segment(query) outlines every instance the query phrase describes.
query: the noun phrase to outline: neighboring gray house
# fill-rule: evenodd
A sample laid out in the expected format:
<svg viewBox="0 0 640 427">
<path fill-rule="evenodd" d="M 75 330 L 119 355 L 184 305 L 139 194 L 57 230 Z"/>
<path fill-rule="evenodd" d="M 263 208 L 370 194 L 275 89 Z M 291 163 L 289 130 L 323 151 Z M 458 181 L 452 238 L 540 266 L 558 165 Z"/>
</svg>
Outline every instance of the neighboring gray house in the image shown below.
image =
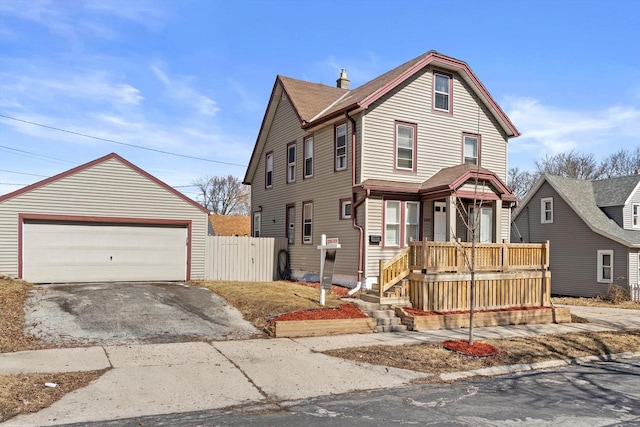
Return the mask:
<svg viewBox="0 0 640 427">
<path fill-rule="evenodd" d="M 114 153 L 0 197 L 0 273 L 39 283 L 76 282 L 173 280 L 205 279 L 205 243 L 209 212 L 197 203 Z"/>
<path fill-rule="evenodd" d="M 554 294 L 591 297 L 599 295 L 605 296 L 612 283 L 633 290 L 634 299 L 640 299 L 638 288 L 640 280 L 640 174 L 592 181 L 544 175 L 527 195 L 513 215 L 512 228 L 512 241 L 537 242 L 550 241 L 550 268 L 552 272 L 552 290 Z"/>
<path fill-rule="evenodd" d="M 516 199 L 505 184 L 507 173 L 507 140 L 520 134 L 466 63 L 434 51 L 430 51 L 354 89 L 343 70 L 335 87 L 277 76 L 244 180 L 252 189 L 252 235 L 288 238 L 292 278 L 318 281 L 320 234 L 338 238 L 342 247 L 337 253 L 334 282 L 352 286 L 364 282 L 367 286 L 377 281 L 380 260 L 388 260 L 408 246 L 409 240 L 468 240 L 467 232 L 456 212 L 456 200 L 462 201 L 466 215 L 474 195 L 474 181 L 479 178 L 480 197 L 484 200 L 480 214 L 480 241 L 501 242 L 509 239 L 510 211 Z"/>
</svg>

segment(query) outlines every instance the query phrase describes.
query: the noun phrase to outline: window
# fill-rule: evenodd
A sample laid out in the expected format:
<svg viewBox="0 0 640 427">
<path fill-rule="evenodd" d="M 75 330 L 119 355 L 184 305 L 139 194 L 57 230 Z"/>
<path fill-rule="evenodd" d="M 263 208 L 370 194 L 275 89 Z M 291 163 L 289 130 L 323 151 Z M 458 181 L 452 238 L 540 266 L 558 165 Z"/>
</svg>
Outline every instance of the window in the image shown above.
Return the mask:
<svg viewBox="0 0 640 427">
<path fill-rule="evenodd" d="M 405 202 L 405 245 L 409 246 L 408 245 L 411 239 L 415 241 L 420 240 L 419 231 L 419 218 L 420 202 Z"/>
<path fill-rule="evenodd" d="M 464 163 L 469 164 L 479 164 L 478 159 L 479 161 L 478 151 L 479 153 L 479 137 L 475 135 L 463 135 L 463 142 L 464 146 L 463 148 L 464 152 L 463 156 Z"/>
<path fill-rule="evenodd" d="M 347 139 L 346 132 L 347 128 L 346 124 L 342 124 L 335 127 L 335 148 L 336 152 L 335 163 L 335 171 L 345 170 L 347 167 Z"/>
<path fill-rule="evenodd" d="M 341 199 L 340 202 L 340 219 L 350 219 L 351 217 L 352 208 L 351 199 Z"/>
<path fill-rule="evenodd" d="M 304 140 L 304 178 L 313 177 L 313 137 L 309 137 Z"/>
<path fill-rule="evenodd" d="M 640 204 L 633 204 L 632 207 L 632 227 L 635 228 L 640 228 Z"/>
<path fill-rule="evenodd" d="M 416 240 L 420 240 L 420 202 L 414 201 L 405 201 L 387 200 L 385 203 L 384 246 L 389 247 L 397 247 L 406 246 L 411 239 Z"/>
<path fill-rule="evenodd" d="M 450 110 L 450 100 L 451 78 L 450 76 L 444 74 L 434 73 L 434 110 L 449 112 Z"/>
<path fill-rule="evenodd" d="M 254 212 L 253 217 L 253 234 L 252 232 L 253 237 L 260 237 L 261 233 L 261 212 Z"/>
<path fill-rule="evenodd" d="M 415 171 L 415 155 L 416 125 L 399 123 L 396 123 L 396 169 Z"/>
<path fill-rule="evenodd" d="M 273 153 L 271 152 L 266 154 L 265 169 L 265 187 L 268 188 L 272 187 L 273 183 Z"/>
<path fill-rule="evenodd" d="M 291 245 L 295 243 L 295 204 L 291 204 L 286 206 L 286 227 L 285 234 L 288 240 L 288 243 Z"/>
<path fill-rule="evenodd" d="M 287 146 L 287 182 L 294 182 L 296 178 L 296 146 L 294 141 Z"/>
<path fill-rule="evenodd" d="M 613 250 L 598 250 L 597 253 L 598 258 L 597 263 L 598 267 L 597 280 L 600 283 L 613 283 Z"/>
<path fill-rule="evenodd" d="M 469 228 L 467 236 L 467 240 L 471 242 L 474 238 L 476 242 L 485 243 L 493 243 L 493 207 L 487 206 L 481 206 L 478 212 L 475 211 L 473 205 L 468 207 Z"/>
<path fill-rule="evenodd" d="M 545 224 L 546 223 L 553 223 L 553 198 L 541 198 L 541 223 Z"/>
<path fill-rule="evenodd" d="M 303 244 L 312 244 L 312 235 L 313 213 L 313 202 L 303 202 Z"/>
</svg>

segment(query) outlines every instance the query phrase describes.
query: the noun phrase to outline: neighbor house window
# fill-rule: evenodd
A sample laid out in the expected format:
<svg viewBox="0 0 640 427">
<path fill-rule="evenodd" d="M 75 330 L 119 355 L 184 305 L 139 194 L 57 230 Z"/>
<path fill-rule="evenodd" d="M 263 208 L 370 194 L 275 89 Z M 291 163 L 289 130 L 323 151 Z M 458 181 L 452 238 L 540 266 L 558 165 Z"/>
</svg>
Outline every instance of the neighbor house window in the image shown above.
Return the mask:
<svg viewBox="0 0 640 427">
<path fill-rule="evenodd" d="M 541 223 L 545 224 L 546 223 L 553 223 L 553 198 L 541 198 Z"/>
<path fill-rule="evenodd" d="M 252 232 L 253 237 L 260 237 L 261 233 L 261 212 L 254 212 L 253 217 L 253 234 Z"/>
<path fill-rule="evenodd" d="M 411 240 L 417 241 L 420 240 L 419 231 L 420 231 L 419 222 L 420 202 L 405 202 L 405 244 L 408 245 Z"/>
<path fill-rule="evenodd" d="M 273 153 L 271 152 L 266 154 L 265 163 L 265 187 L 269 188 L 272 187 L 273 183 Z"/>
<path fill-rule="evenodd" d="M 313 177 L 313 137 L 309 137 L 304 140 L 304 178 Z"/>
<path fill-rule="evenodd" d="M 303 202 L 303 244 L 311 244 L 312 240 L 313 210 L 313 202 Z"/>
<path fill-rule="evenodd" d="M 286 228 L 285 233 L 289 244 L 291 245 L 295 243 L 295 204 L 290 204 L 286 206 Z"/>
<path fill-rule="evenodd" d="M 346 124 L 342 124 L 335 127 L 335 171 L 345 170 L 347 166 L 347 128 Z"/>
<path fill-rule="evenodd" d="M 396 123 L 396 169 L 405 170 L 415 170 L 416 137 L 416 124 Z"/>
<path fill-rule="evenodd" d="M 597 260 L 598 271 L 597 280 L 600 283 L 613 283 L 613 250 L 598 250 L 597 255 L 598 259 Z"/>
<path fill-rule="evenodd" d="M 463 157 L 464 163 L 469 164 L 479 164 L 479 136 L 475 135 L 463 135 L 463 150 L 464 152 Z"/>
<path fill-rule="evenodd" d="M 632 227 L 635 228 L 640 228 L 640 204 L 633 204 L 632 207 Z"/>
<path fill-rule="evenodd" d="M 444 74 L 434 73 L 434 109 L 440 111 L 450 112 L 451 102 L 450 92 L 451 90 L 451 76 Z"/>
<path fill-rule="evenodd" d="M 341 199 L 340 202 L 340 219 L 351 219 L 352 209 L 351 199 Z"/>
<path fill-rule="evenodd" d="M 294 141 L 287 146 L 287 182 L 294 182 L 296 178 L 296 145 Z"/>
<path fill-rule="evenodd" d="M 401 233 L 401 201 L 386 201 L 385 212 L 385 237 L 384 242 L 385 246 L 394 247 L 399 247 L 401 239 L 400 233 Z"/>
</svg>

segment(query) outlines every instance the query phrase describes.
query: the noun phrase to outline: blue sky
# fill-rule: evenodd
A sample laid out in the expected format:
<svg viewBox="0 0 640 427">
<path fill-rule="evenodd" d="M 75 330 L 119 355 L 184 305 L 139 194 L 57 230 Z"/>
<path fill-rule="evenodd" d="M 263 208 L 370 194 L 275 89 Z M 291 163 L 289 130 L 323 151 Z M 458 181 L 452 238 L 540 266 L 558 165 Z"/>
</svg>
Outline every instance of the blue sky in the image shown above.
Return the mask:
<svg viewBox="0 0 640 427">
<path fill-rule="evenodd" d="M 467 62 L 523 135 L 509 141 L 509 165 L 532 170 L 534 159 L 575 148 L 602 158 L 617 150 L 640 146 L 640 1 L 590 1 L 297 1 L 115 0 L 93 1 L 69 0 L 0 0 L 0 115 L 139 146 L 202 158 L 210 161 L 183 158 L 66 133 L 0 117 L 0 195 L 114 151 L 172 186 L 185 186 L 201 176 L 231 174 L 243 177 L 277 73 L 333 86 L 341 68 L 346 68 L 353 88 L 429 50 L 434 49 Z M 195 196 L 193 188 L 180 187 L 188 195 Z"/>
</svg>

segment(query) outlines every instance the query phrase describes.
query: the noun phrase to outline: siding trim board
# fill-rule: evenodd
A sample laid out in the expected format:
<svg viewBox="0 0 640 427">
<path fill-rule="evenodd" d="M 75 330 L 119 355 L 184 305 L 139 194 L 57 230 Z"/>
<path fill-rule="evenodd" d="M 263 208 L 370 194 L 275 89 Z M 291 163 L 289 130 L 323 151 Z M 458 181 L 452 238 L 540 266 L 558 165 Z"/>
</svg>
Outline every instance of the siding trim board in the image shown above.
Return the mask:
<svg viewBox="0 0 640 427">
<path fill-rule="evenodd" d="M 141 218 L 105 217 L 64 215 L 34 214 L 20 213 L 18 216 L 18 277 L 23 279 L 23 257 L 24 253 L 23 240 L 23 226 L 25 221 L 69 222 L 92 224 L 146 225 L 153 225 L 182 226 L 187 228 L 187 266 L 186 270 L 187 274 L 186 281 L 191 280 L 192 236 L 192 220 L 153 219 Z"/>
</svg>

